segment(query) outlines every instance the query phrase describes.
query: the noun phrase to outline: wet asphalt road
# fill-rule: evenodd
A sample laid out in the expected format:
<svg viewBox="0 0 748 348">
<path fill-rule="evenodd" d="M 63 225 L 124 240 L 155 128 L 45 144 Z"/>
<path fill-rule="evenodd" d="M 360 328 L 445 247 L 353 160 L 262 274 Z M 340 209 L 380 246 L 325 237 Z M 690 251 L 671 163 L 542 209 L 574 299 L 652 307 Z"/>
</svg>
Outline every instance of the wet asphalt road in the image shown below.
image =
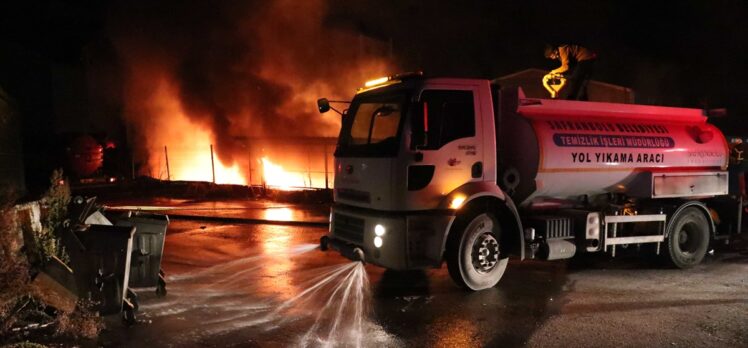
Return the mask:
<svg viewBox="0 0 748 348">
<path fill-rule="evenodd" d="M 661 268 L 648 259 L 624 255 L 613 260 L 603 255 L 551 262 L 536 261 L 510 262 L 507 272 L 497 288 L 472 293 L 461 290 L 452 283 L 445 266 L 437 270 L 413 272 L 389 272 L 373 266 L 362 268 L 333 253 L 320 251 L 314 247 L 327 228 L 319 227 L 252 224 L 223 224 L 213 221 L 173 220 L 168 230 L 162 267 L 167 274 L 169 295 L 160 299 L 150 289 L 138 289 L 140 306 L 137 325 L 127 328 L 113 317 L 98 343 L 107 346 L 154 347 L 158 346 L 283 347 L 296 345 L 385 347 L 412 346 L 454 347 L 506 346 L 587 346 L 596 347 L 629 346 L 748 347 L 748 254 L 737 251 L 718 252 L 694 269 L 685 271 Z M 278 216 L 286 218 L 320 218 L 319 208 L 299 209 L 285 208 Z"/>
</svg>

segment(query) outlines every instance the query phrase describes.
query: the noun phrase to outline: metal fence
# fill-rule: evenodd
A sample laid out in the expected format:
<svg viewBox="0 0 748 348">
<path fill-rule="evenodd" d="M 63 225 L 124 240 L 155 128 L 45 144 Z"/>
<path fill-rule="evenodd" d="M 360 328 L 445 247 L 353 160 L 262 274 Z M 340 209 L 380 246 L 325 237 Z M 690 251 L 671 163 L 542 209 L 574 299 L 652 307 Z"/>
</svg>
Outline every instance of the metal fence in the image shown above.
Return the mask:
<svg viewBox="0 0 748 348">
<path fill-rule="evenodd" d="M 147 171 L 149 176 L 163 180 L 205 181 L 219 183 L 241 184 L 255 186 L 306 188 L 331 188 L 334 180 L 334 138 L 302 138 L 280 139 L 264 138 L 246 140 L 236 147 L 240 149 L 233 152 L 233 163 L 224 163 L 212 145 L 199 147 L 176 147 L 166 145 L 162 147 L 149 149 L 150 165 Z"/>
</svg>

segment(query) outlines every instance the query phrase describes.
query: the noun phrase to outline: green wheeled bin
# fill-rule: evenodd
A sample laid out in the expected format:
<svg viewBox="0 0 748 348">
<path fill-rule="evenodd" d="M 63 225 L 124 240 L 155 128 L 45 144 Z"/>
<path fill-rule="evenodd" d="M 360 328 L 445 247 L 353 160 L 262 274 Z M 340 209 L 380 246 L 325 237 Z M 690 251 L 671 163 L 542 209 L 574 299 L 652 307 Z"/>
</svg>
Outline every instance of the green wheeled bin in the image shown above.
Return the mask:
<svg viewBox="0 0 748 348">
<path fill-rule="evenodd" d="M 166 296 L 166 283 L 164 277 L 164 273 L 161 268 L 166 231 L 169 223 L 168 215 L 143 213 L 136 212 L 115 220 L 115 226 L 121 226 L 136 227 L 136 231 L 134 236 L 130 269 L 130 287 L 156 287 L 156 294 L 159 296 Z"/>
</svg>

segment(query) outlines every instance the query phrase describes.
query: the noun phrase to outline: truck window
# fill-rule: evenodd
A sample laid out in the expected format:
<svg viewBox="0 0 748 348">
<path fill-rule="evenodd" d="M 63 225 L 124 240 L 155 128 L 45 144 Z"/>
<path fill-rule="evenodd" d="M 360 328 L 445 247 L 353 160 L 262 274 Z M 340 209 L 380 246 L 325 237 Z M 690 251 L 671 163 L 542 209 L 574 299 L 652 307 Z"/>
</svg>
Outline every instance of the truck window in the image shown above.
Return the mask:
<svg viewBox="0 0 748 348">
<path fill-rule="evenodd" d="M 400 120 L 400 106 L 395 103 L 361 103 L 354 118 L 351 130 L 351 145 L 378 143 L 397 135 L 398 128 Z"/>
<path fill-rule="evenodd" d="M 335 155 L 339 157 L 387 157 L 396 156 L 400 142 L 400 130 L 408 96 L 404 91 L 397 91 L 386 93 L 366 93 L 355 97 L 347 114 L 343 117 L 341 129 Z"/>
<path fill-rule="evenodd" d="M 417 132 L 425 132 L 426 146 L 419 146 L 420 149 L 429 150 L 435 150 L 452 141 L 457 139 L 475 136 L 475 117 L 473 95 L 473 91 L 439 90 L 425 90 L 421 96 L 421 101 L 414 115 L 413 130 Z"/>
</svg>

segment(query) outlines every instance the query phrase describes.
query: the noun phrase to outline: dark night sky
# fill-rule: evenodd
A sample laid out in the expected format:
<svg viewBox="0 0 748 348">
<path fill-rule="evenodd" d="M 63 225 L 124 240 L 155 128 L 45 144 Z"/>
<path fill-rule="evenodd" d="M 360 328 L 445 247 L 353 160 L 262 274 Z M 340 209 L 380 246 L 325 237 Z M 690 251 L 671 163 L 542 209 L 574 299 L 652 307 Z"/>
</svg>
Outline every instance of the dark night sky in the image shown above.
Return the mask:
<svg viewBox="0 0 748 348">
<path fill-rule="evenodd" d="M 746 1 L 524 1 L 330 0 L 328 15 L 324 20 L 327 25 L 391 43 L 394 58 L 404 70 L 422 70 L 431 75 L 463 76 L 493 78 L 531 67 L 551 69 L 555 64 L 543 58 L 542 51 L 545 42 L 576 42 L 593 48 L 600 56 L 594 79 L 634 88 L 641 103 L 698 107 L 728 107 L 736 125 L 748 130 L 737 117 L 748 112 L 747 101 L 748 26 L 743 22 L 748 14 Z M 84 1 L 44 0 L 14 3 L 7 1 L 0 5 L 0 83 L 23 104 L 31 104 L 49 94 L 60 95 L 60 86 L 54 86 L 56 77 L 39 73 L 50 66 L 89 69 L 116 63 L 110 30 L 111 19 L 128 22 L 115 10 L 125 2 L 88 0 Z M 66 90 L 62 95 L 70 95 L 86 104 L 99 105 L 101 95 Z M 173 18 L 184 11 L 164 11 L 162 6 L 160 15 L 166 20 L 189 25 Z M 40 100 L 37 104 L 49 104 L 49 100 Z M 112 84 L 117 84 L 117 78 L 111 78 Z M 47 109 L 37 114 L 49 114 Z"/>
<path fill-rule="evenodd" d="M 603 81 L 635 88 L 643 102 L 673 105 L 696 106 L 706 102 L 713 107 L 739 101 L 747 91 L 745 64 L 748 58 L 748 27 L 745 23 L 747 4 L 742 1 L 626 1 L 615 2 L 595 1 L 468 1 L 442 3 L 428 1 L 395 1 L 391 6 L 379 5 L 381 1 L 365 1 L 366 5 L 349 1 L 338 1 L 331 20 L 382 39 L 392 38 L 397 56 L 401 58 L 406 68 L 422 68 L 428 72 L 450 75 L 499 76 L 530 67 L 552 68 L 554 63 L 544 59 L 541 54 L 544 42 L 574 42 L 589 46 L 598 52 L 600 57 L 595 78 Z"/>
</svg>

